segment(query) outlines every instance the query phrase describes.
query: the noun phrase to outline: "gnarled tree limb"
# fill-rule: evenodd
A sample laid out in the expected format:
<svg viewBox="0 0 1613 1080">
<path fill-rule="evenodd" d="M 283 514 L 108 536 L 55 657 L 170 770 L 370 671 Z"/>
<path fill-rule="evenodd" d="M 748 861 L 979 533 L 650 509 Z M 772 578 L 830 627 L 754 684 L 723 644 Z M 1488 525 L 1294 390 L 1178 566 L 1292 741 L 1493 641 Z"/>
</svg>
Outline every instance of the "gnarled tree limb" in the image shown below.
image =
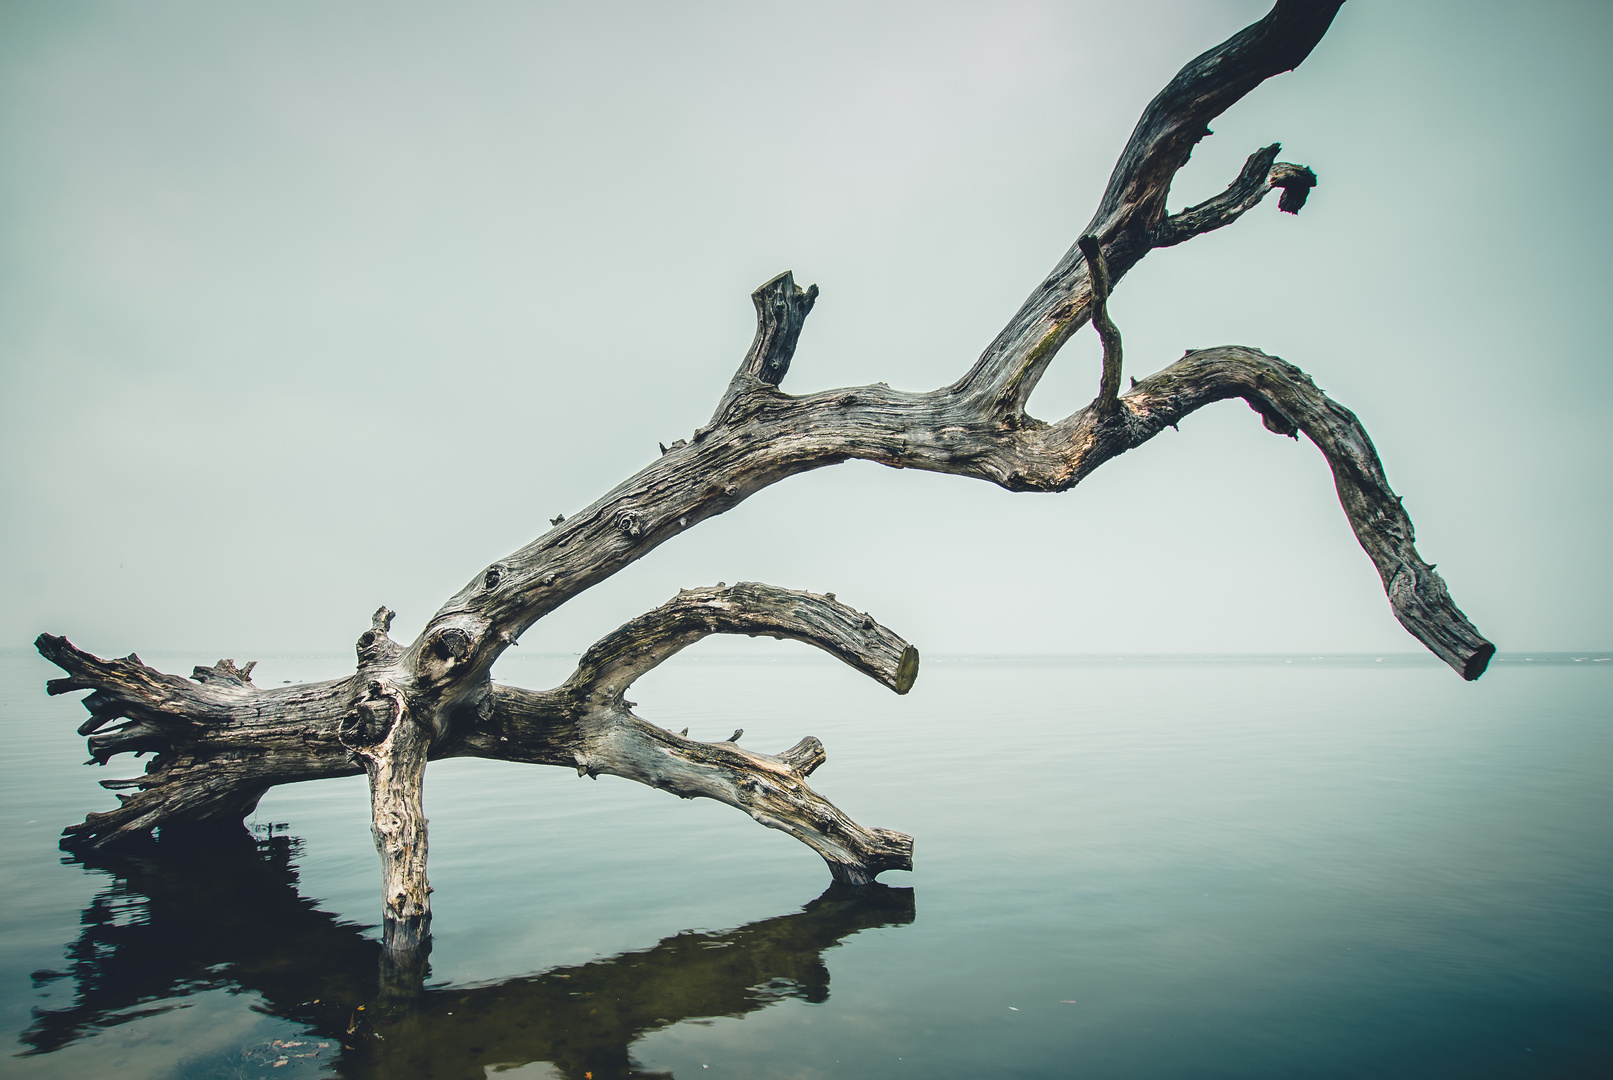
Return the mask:
<svg viewBox="0 0 1613 1080">
<path fill-rule="evenodd" d="M 1148 105 L 1120 155 L 1096 212 L 1080 235 L 1096 237 L 1101 243 L 1113 285 L 1156 246 L 1172 181 L 1199 140 L 1211 133 L 1206 125 L 1266 79 L 1298 66 L 1320 42 L 1343 0 L 1280 0 L 1266 17 L 1188 63 Z M 1090 289 L 1084 256 L 1074 244 L 971 368 L 951 389 L 1011 418 L 1021 415 L 1037 383 L 1062 344 L 1089 318 Z"/>
<path fill-rule="evenodd" d="M 298 780 L 368 772 L 372 790 L 372 827 L 383 862 L 387 940 L 399 949 L 419 944 L 429 923 L 425 820 L 420 796 L 426 759 L 461 756 L 572 766 L 582 775 L 615 774 L 686 797 L 709 797 L 741 809 L 762 823 L 794 836 L 823 856 L 837 881 L 866 882 L 885 869 L 910 869 L 912 840 L 903 834 L 860 826 L 811 789 L 804 779 L 826 759 L 822 744 L 810 736 L 777 756 L 676 736 L 634 715 L 622 696 L 634 680 L 699 639 L 712 634 L 765 635 L 813 644 L 898 693 L 906 693 L 918 673 L 918 650 L 865 614 L 824 596 L 750 583 L 687 590 L 591 646 L 567 682 L 546 693 L 492 685 L 480 708 L 457 725 L 453 737 L 435 741 L 410 715 L 409 699 L 387 680 L 366 678 L 366 663 L 354 677 L 267 691 L 209 680 L 197 684 L 147 667 L 136 658 L 105 661 L 46 634 L 36 643 L 42 653 L 71 674 L 50 684 L 52 694 L 94 687 L 86 731 L 122 718 L 126 725 L 90 739 L 101 760 L 125 748 L 157 751 L 144 776 L 105 782 L 108 787 L 140 789 L 113 811 L 93 815 L 67 831 L 70 846 L 96 848 L 165 823 L 240 819 L 285 772 L 288 753 L 299 763 Z M 392 613 L 382 609 L 358 645 L 361 656 L 385 657 L 396 650 L 383 630 Z"/>
<path fill-rule="evenodd" d="M 1278 205 L 1281 211 L 1295 215 L 1304 206 L 1310 191 L 1317 183 L 1316 174 L 1309 168 L 1275 160 L 1281 144 L 1273 144 L 1250 155 L 1238 177 L 1225 191 L 1205 201 L 1166 218 L 1155 231 L 1153 247 L 1173 246 L 1203 233 L 1224 227 L 1258 204 L 1273 188 L 1283 189 Z"/>
<path fill-rule="evenodd" d="M 68 829 L 68 841 L 97 846 L 161 824 L 239 818 L 272 784 L 362 772 L 370 775 L 375 839 L 384 866 L 389 947 L 404 953 L 421 944 L 429 915 L 421 793 L 425 762 L 441 756 L 476 756 L 575 767 L 581 776 L 612 773 L 688 797 L 717 798 L 810 845 L 840 881 L 867 882 L 882 870 L 910 866 L 911 838 L 853 823 L 805 784 L 824 752 L 811 738 L 774 757 L 739 748 L 737 738 L 709 744 L 672 734 L 634 715 L 623 695 L 632 681 L 706 633 L 743 633 L 795 638 L 824 649 L 901 694 L 913 684 L 917 651 L 869 618 L 833 600 L 756 584 L 687 591 L 596 643 L 563 686 L 541 692 L 493 685 L 488 674 L 497 657 L 537 620 L 675 536 L 788 476 L 852 459 L 972 477 L 1013 490 L 1062 491 L 1207 403 L 1242 397 L 1277 434 L 1306 433 L 1328 461 L 1345 515 L 1379 573 L 1397 619 L 1468 680 L 1480 675 L 1494 650 L 1452 603 L 1442 580 L 1415 550 L 1413 530 L 1361 424 L 1294 366 L 1238 345 L 1193 352 L 1120 394 L 1120 336 L 1104 310 L 1109 292 L 1146 253 L 1228 225 L 1279 187 L 1281 211 L 1297 212 L 1317 178 L 1307 167 L 1276 161 L 1277 144 L 1255 152 L 1226 192 L 1171 216 L 1165 208 L 1171 182 L 1212 119 L 1265 79 L 1300 64 L 1326 31 L 1341 0 L 1279 0 L 1268 16 L 1190 62 L 1148 106 L 1122 152 L 1090 225 L 968 371 L 950 385 L 923 394 L 897 391 L 882 383 L 792 397 L 780 389 L 816 294 L 782 273 L 756 290 L 757 336 L 708 422 L 605 495 L 472 578 L 406 647 L 387 637 L 392 614 L 383 607 L 357 643 L 358 667 L 348 679 L 261 691 L 230 661 L 198 671 L 193 683 L 128 660 L 102 660 L 45 634 L 39 650 L 70 674 L 50 684 L 53 694 L 86 688 L 91 756 L 99 763 L 122 751 L 157 751 L 145 776 L 107 786 L 139 789 L 117 809 Z M 1027 414 L 1028 397 L 1064 342 L 1090 320 L 1097 322 L 1106 358 L 1094 403 L 1052 424 Z"/>
<path fill-rule="evenodd" d="M 781 471 L 755 465 L 747 451 L 765 452 L 748 422 L 760 413 L 775 414 L 792 402 L 774 389 L 788 368 L 802 323 L 817 297 L 816 286 L 803 291 L 784 273 L 753 293 L 758 315 L 757 338 L 710 421 L 683 447 L 674 446 L 635 477 L 484 572 L 448 601 L 433 618 L 421 640 L 452 629 L 467 636 L 469 670 L 485 672 L 503 649 L 542 616 L 705 518 L 732 508 L 755 491 L 793 473 L 855 457 L 870 458 L 854 433 L 831 451 L 795 461 Z M 1189 63 L 1148 106 L 1122 153 L 1092 221 L 1081 235 L 1097 239 L 1114 285 L 1153 247 L 1187 238 L 1181 227 L 1164 228 L 1170 183 L 1214 118 L 1265 79 L 1299 65 L 1321 38 L 1343 0 L 1279 0 L 1270 15 Z M 1074 245 L 966 374 L 945 390 L 902 399 L 940 399 L 901 419 L 919 440 L 947 441 L 959 425 L 1015 429 L 1029 423 L 1025 402 L 1058 350 L 1091 316 L 1090 278 L 1085 255 Z M 852 417 L 882 412 L 890 389 L 881 385 L 828 392 Z M 1238 215 L 1203 213 L 1189 220 L 1194 232 L 1222 226 Z M 1290 192 L 1299 166 L 1278 168 Z M 1240 203 L 1254 204 L 1237 183 Z M 1012 478 L 987 477 L 1014 489 Z"/>
<path fill-rule="evenodd" d="M 628 622 L 588 649 L 566 686 L 602 699 L 613 694 L 617 699 L 634 680 L 694 642 L 713 633 L 759 635 L 802 641 L 818 647 L 900 694 L 907 693 L 917 676 L 918 651 L 865 614 L 838 603 L 832 594 L 820 596 L 757 583 L 740 583 L 735 586 L 685 590 L 667 604 Z"/>
<path fill-rule="evenodd" d="M 1231 346 L 1190 352 L 1183 359 L 1139 383 L 1125 396 L 1127 437 L 1139 443 L 1202 405 L 1232 397 L 1242 398 L 1259 414 L 1268 430 L 1290 436 L 1301 430 L 1321 450 L 1331 469 L 1340 501 L 1360 544 L 1375 564 L 1397 620 L 1432 652 L 1469 681 L 1481 676 L 1495 651 L 1452 602 L 1443 579 L 1417 554 L 1413 524 L 1389 484 L 1370 437 L 1352 412 L 1332 401 L 1300 369 L 1255 349 Z"/>
<path fill-rule="evenodd" d="M 918 651 L 872 619 L 832 598 L 752 583 L 684 591 L 664 605 L 632 621 L 590 648 L 564 685 L 546 694 L 495 685 L 491 714 L 443 749 L 443 756 L 474 756 L 576 767 L 579 775 L 615 774 L 686 798 L 705 797 L 739 808 L 761 824 L 786 832 L 820 853 L 837 881 L 865 884 L 885 869 L 911 869 L 912 838 L 898 832 L 861 827 L 814 791 L 805 778 L 825 760 L 822 744 L 810 737 L 776 756 L 751 752 L 731 739 L 709 744 L 673 734 L 636 716 L 623 696 L 632 682 L 689 644 L 712 633 L 762 635 L 803 641 L 824 650 L 898 693 L 907 693 L 918 671 Z"/>
</svg>

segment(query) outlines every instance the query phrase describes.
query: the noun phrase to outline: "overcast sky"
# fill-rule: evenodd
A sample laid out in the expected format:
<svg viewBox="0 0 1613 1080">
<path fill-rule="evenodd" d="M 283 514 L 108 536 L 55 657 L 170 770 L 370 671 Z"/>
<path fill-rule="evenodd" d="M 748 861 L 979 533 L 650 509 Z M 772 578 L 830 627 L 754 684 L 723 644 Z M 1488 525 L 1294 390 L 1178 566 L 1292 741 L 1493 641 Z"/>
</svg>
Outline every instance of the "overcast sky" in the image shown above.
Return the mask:
<svg viewBox="0 0 1613 1080">
<path fill-rule="evenodd" d="M 874 382 L 928 390 L 960 375 L 1077 235 L 1142 107 L 1183 63 L 1264 13 L 1252 0 L 940 3 L 53 3 L 6 0 L 0 22 L 0 642 L 21 646 L 48 629 L 103 654 L 190 648 L 218 656 L 348 649 L 379 603 L 397 608 L 404 640 L 471 575 L 600 495 L 706 419 L 752 336 L 751 289 L 784 268 L 821 287 L 785 390 Z M 1351 0 L 1305 65 L 1266 84 L 1221 118 L 1175 186 L 1174 208 L 1224 187 L 1249 152 L 1274 140 L 1321 181 L 1297 219 L 1266 203 L 1232 228 L 1150 256 L 1121 283 L 1112 304 L 1132 375 L 1157 370 L 1194 346 L 1253 344 L 1299 365 L 1363 420 L 1457 602 L 1502 649 L 1612 649 L 1608 288 L 1613 4 Z M 1273 437 L 1235 401 L 1207 409 L 1063 495 L 1012 495 L 979 482 L 850 464 L 787 480 L 664 547 L 529 631 L 528 649 L 572 652 L 684 586 L 751 579 L 839 594 L 930 652 L 1413 651 L 1337 504 L 1325 463 L 1311 444 Z M 1096 391 L 1098 346 L 1090 328 L 1066 347 L 1030 409 L 1061 417 Z"/>
</svg>

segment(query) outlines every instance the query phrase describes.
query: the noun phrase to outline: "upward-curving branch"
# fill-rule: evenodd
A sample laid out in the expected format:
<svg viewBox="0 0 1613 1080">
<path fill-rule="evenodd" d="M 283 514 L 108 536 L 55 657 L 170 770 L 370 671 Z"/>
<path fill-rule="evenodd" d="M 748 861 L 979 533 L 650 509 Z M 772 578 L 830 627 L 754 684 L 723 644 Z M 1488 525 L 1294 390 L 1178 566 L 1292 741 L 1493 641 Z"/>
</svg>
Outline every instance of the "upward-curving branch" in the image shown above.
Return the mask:
<svg viewBox="0 0 1613 1080">
<path fill-rule="evenodd" d="M 1317 179 L 1309 168 L 1277 161 L 1277 144 L 1255 151 L 1224 193 L 1172 215 L 1165 210 L 1171 182 L 1212 119 L 1261 82 L 1302 62 L 1332 23 L 1338 0 L 1280 0 L 1268 16 L 1190 62 L 1148 106 L 1120 157 L 1090 225 L 968 371 L 950 385 L 924 393 L 896 391 L 882 383 L 795 396 L 780 389 L 817 294 L 783 273 L 756 290 L 757 336 L 707 423 L 599 499 L 474 576 L 407 646 L 390 639 L 391 612 L 381 608 L 357 643 L 357 669 L 344 680 L 260 691 L 232 661 L 196 671 L 194 683 L 150 669 L 136 657 L 105 661 L 46 634 L 37 647 L 69 675 L 50 684 L 52 694 L 86 689 L 91 756 L 99 764 L 124 751 L 155 751 L 144 775 L 105 784 L 135 793 L 67 830 L 66 843 L 99 847 L 154 828 L 237 822 L 273 784 L 364 772 L 370 777 L 373 831 L 383 866 L 388 947 L 404 954 L 423 943 L 430 914 L 420 793 L 426 762 L 437 757 L 472 756 L 571 767 L 581 776 L 618 775 L 686 797 L 716 798 L 814 848 L 841 882 L 867 882 L 883 870 L 911 866 L 911 837 L 854 823 L 806 784 L 825 752 L 812 737 L 774 756 L 740 748 L 739 737 L 703 743 L 643 721 L 624 696 L 635 679 L 707 633 L 769 634 L 814 644 L 901 694 L 914 683 L 919 654 L 899 637 L 835 599 L 750 583 L 687 591 L 595 643 L 563 685 L 543 692 L 493 685 L 488 674 L 498 656 L 544 615 L 683 532 L 788 476 L 852 459 L 978 478 L 1012 490 L 1061 491 L 1205 404 L 1240 397 L 1279 435 L 1305 434 L 1328 460 L 1345 516 L 1378 570 L 1393 611 L 1410 632 L 1467 680 L 1480 676 L 1494 649 L 1455 607 L 1442 580 L 1413 547 L 1413 529 L 1363 427 L 1294 366 L 1251 348 L 1230 346 L 1193 352 L 1121 392 L 1121 339 L 1105 308 L 1109 292 L 1147 253 L 1230 224 L 1277 188 L 1280 210 L 1297 213 Z M 1064 342 L 1091 320 L 1105 344 L 1099 392 L 1092 404 L 1051 424 L 1027 415 L 1025 403 Z"/>
</svg>

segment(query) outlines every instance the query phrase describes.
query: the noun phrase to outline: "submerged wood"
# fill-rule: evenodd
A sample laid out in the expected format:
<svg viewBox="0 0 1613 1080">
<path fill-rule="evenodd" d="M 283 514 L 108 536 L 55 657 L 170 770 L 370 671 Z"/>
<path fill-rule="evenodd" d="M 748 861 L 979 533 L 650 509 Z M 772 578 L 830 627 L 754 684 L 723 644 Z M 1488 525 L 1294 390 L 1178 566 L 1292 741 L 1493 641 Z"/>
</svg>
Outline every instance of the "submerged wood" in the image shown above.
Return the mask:
<svg viewBox="0 0 1613 1080">
<path fill-rule="evenodd" d="M 1280 0 L 1268 16 L 1188 64 L 1149 105 L 1120 157 L 1097 211 L 1079 238 L 968 372 L 940 390 L 911 394 L 880 383 L 796 396 L 780 390 L 817 293 L 782 273 L 756 290 L 757 336 L 709 421 L 607 494 L 472 578 L 407 646 L 388 637 L 392 614 L 383 607 L 357 641 L 357 670 L 345 679 L 261 690 L 231 660 L 197 670 L 191 680 L 157 671 L 138 659 L 104 660 L 49 634 L 38 638 L 39 651 L 68 674 L 48 684 L 51 694 L 87 689 L 85 733 L 95 764 L 124 752 L 154 752 L 143 776 L 106 782 L 121 804 L 67 829 L 63 844 L 96 848 L 176 823 L 240 820 L 273 785 L 363 772 L 370 778 L 373 834 L 382 861 L 387 945 L 400 954 L 421 948 L 429 931 L 430 903 L 421 790 L 428 760 L 467 755 L 575 768 L 579 776 L 617 775 L 676 794 L 725 802 L 814 849 L 838 882 L 867 883 L 883 870 L 911 868 L 912 838 L 850 820 L 806 783 L 826 754 L 815 738 L 769 756 L 727 741 L 702 743 L 639 718 L 623 695 L 637 678 L 706 634 L 765 634 L 815 645 L 898 693 L 907 693 L 918 671 L 918 651 L 874 619 L 833 599 L 754 583 L 687 590 L 591 646 L 568 681 L 544 692 L 492 684 L 493 661 L 539 619 L 668 540 L 788 476 L 853 459 L 982 479 L 1013 491 L 1062 491 L 1205 404 L 1242 398 L 1275 434 L 1308 437 L 1328 460 L 1346 518 L 1379 573 L 1393 613 L 1410 632 L 1467 680 L 1480 676 L 1495 650 L 1455 607 L 1439 574 L 1415 552 L 1413 529 L 1362 425 L 1293 365 L 1255 349 L 1234 345 L 1192 352 L 1120 393 L 1120 334 L 1104 309 L 1109 291 L 1148 252 L 1230 224 L 1277 188 L 1282 211 L 1297 213 L 1317 181 L 1311 169 L 1277 160 L 1277 144 L 1256 151 L 1223 194 L 1173 215 L 1165 212 L 1170 183 L 1213 118 L 1265 79 L 1300 64 L 1326 31 L 1340 2 Z M 1094 318 L 1104 343 L 1104 367 L 1094 403 L 1054 423 L 1031 417 L 1025 403 L 1065 340 Z"/>
</svg>

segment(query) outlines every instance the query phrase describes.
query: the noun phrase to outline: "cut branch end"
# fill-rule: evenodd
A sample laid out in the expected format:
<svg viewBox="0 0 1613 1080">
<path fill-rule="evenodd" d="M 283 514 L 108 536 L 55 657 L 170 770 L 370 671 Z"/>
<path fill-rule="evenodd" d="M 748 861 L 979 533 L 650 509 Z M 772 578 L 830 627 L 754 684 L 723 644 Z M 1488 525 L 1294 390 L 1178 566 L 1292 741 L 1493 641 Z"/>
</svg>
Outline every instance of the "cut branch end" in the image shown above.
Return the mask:
<svg viewBox="0 0 1613 1080">
<path fill-rule="evenodd" d="M 741 376 L 748 375 L 768 385 L 778 386 L 788 371 L 805 319 L 812 309 L 819 291 L 815 283 L 804 290 L 796 286 L 791 272 L 786 271 L 765 283 L 752 293 L 757 319 L 756 336 L 739 372 Z"/>
</svg>

